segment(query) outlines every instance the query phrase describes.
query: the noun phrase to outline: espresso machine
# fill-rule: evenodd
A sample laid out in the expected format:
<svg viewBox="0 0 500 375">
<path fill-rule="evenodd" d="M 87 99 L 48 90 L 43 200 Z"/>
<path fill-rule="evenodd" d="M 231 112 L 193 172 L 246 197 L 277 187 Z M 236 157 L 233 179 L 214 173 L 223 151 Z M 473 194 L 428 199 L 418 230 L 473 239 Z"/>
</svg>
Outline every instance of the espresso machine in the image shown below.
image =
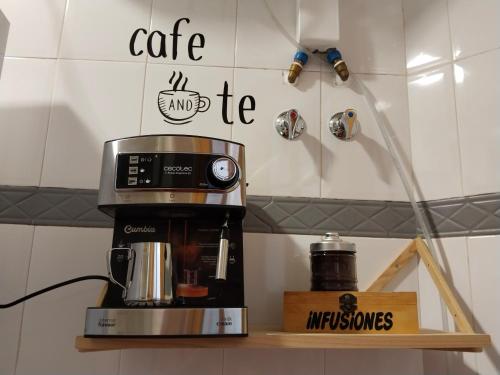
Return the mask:
<svg viewBox="0 0 500 375">
<path fill-rule="evenodd" d="M 113 244 L 107 254 L 109 281 L 100 306 L 87 308 L 84 336 L 89 337 L 161 337 L 247 335 L 247 309 L 244 305 L 243 252 L 242 221 L 245 213 L 246 195 L 244 148 L 242 144 L 213 138 L 183 135 L 148 135 L 114 140 L 105 142 L 98 200 L 98 209 L 114 218 Z"/>
</svg>

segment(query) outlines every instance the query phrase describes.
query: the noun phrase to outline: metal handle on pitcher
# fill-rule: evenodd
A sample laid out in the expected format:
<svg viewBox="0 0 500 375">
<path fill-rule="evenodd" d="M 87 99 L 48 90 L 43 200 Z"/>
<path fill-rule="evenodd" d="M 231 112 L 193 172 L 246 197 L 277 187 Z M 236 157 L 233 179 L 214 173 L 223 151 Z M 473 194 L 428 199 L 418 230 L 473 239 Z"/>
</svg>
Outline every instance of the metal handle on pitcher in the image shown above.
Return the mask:
<svg viewBox="0 0 500 375">
<path fill-rule="evenodd" d="M 129 248 L 113 248 L 107 251 L 107 265 L 108 275 L 111 282 L 121 287 L 125 292 L 127 291 L 127 287 L 116 280 L 113 275 L 111 267 L 111 262 L 112 252 L 116 250 L 128 250 L 128 255 L 127 260 L 129 261 L 132 259 L 133 249 Z"/>
</svg>

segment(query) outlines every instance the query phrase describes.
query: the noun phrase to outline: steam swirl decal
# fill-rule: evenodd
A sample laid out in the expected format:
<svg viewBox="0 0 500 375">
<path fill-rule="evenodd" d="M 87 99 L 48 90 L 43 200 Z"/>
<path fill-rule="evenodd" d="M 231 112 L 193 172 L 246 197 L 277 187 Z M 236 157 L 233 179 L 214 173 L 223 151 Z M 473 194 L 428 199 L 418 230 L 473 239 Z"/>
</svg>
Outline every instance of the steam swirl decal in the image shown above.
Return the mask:
<svg viewBox="0 0 500 375">
<path fill-rule="evenodd" d="M 179 75 L 173 86 L 173 90 L 176 91 L 178 90 L 178 86 L 180 83 L 183 77 L 183 76 L 182 72 L 179 72 Z M 171 78 L 169 80 L 169 84 L 172 84 L 172 82 L 174 79 L 176 75 L 176 72 L 174 71 L 173 70 Z M 185 87 L 187 83 L 187 78 L 186 76 L 181 90 L 185 90 Z"/>
</svg>

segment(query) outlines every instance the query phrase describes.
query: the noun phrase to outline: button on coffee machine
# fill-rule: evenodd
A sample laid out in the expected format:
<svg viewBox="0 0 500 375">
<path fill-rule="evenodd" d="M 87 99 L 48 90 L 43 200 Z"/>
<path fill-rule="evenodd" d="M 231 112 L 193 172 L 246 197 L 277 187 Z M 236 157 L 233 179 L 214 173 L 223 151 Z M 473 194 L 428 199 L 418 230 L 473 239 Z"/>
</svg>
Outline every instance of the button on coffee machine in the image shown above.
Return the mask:
<svg viewBox="0 0 500 375">
<path fill-rule="evenodd" d="M 107 254 L 107 262 L 110 281 L 101 306 L 88 308 L 86 313 L 85 336 L 90 337 L 151 336 L 149 337 L 247 335 L 247 309 L 244 305 L 242 221 L 245 213 L 246 197 L 244 146 L 237 143 L 212 138 L 178 135 L 152 135 L 113 140 L 105 143 L 98 200 L 99 209 L 114 218 L 113 242 Z"/>
</svg>

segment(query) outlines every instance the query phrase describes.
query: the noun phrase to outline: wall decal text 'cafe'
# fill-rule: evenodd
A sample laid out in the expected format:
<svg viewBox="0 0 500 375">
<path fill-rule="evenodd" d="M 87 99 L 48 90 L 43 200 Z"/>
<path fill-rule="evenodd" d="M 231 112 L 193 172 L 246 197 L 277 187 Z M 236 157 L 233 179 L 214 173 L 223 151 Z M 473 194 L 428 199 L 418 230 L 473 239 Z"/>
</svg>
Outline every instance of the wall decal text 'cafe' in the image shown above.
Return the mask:
<svg viewBox="0 0 500 375">
<path fill-rule="evenodd" d="M 153 58 L 166 58 L 170 56 L 173 61 L 177 60 L 179 45 L 185 45 L 190 60 L 198 61 L 203 58 L 201 51 L 205 46 L 206 37 L 201 33 L 194 33 L 188 37 L 179 32 L 183 21 L 188 24 L 192 21 L 188 18 L 184 17 L 175 21 L 171 33 L 167 34 L 159 30 L 155 30 L 150 33 L 144 28 L 139 28 L 134 31 L 130 39 L 129 50 L 133 56 L 141 56 L 146 49 L 148 55 Z M 188 77 L 181 72 L 174 72 L 168 78 L 168 82 L 171 87 L 159 92 L 158 97 L 158 107 L 164 118 L 165 122 L 175 125 L 182 125 L 191 122 L 198 113 L 207 111 L 210 107 L 211 99 L 202 95 L 196 90 L 186 89 Z M 256 99 L 251 95 L 244 95 L 239 99 L 238 108 L 239 121 L 244 124 L 252 124 L 254 120 L 249 112 L 256 111 Z M 228 118 L 228 101 L 234 96 L 229 93 L 228 82 L 224 80 L 221 93 L 217 94 L 219 98 L 221 117 L 224 123 L 230 125 L 234 122 Z M 168 40 L 170 40 L 171 51 L 167 54 L 168 46 Z"/>
</svg>

